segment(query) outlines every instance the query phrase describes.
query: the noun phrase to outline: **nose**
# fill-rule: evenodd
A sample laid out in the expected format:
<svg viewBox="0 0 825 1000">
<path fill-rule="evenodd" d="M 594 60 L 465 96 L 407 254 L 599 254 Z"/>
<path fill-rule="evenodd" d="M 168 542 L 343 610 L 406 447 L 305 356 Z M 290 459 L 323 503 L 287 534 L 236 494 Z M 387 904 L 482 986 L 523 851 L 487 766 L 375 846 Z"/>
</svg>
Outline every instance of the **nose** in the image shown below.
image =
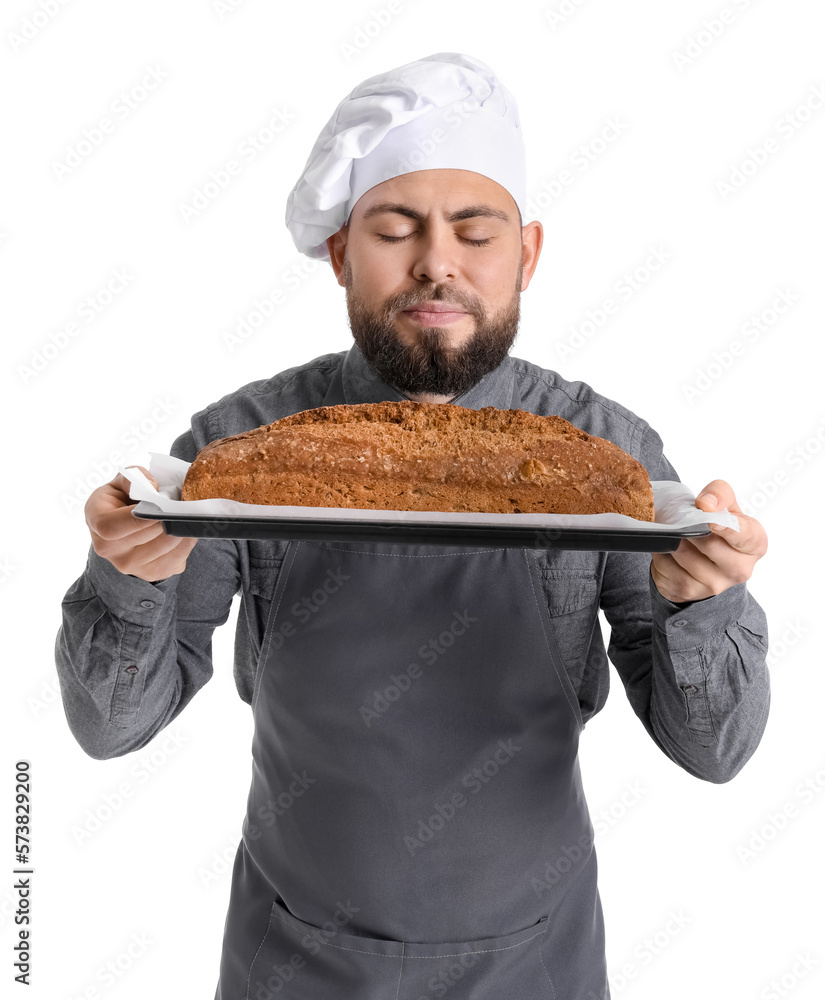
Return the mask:
<svg viewBox="0 0 825 1000">
<path fill-rule="evenodd" d="M 440 283 L 447 279 L 457 277 L 459 269 L 457 256 L 459 251 L 454 233 L 451 226 L 437 223 L 427 227 L 415 244 L 417 253 L 413 265 L 414 275 L 418 281 Z"/>
</svg>

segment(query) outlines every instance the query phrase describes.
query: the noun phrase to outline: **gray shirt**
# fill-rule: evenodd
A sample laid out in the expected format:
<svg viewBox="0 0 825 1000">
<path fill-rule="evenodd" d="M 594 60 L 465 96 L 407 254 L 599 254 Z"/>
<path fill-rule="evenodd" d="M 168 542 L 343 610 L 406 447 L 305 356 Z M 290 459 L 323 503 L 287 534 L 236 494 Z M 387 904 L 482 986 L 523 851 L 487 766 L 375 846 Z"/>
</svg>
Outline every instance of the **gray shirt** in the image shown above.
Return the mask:
<svg viewBox="0 0 825 1000">
<path fill-rule="evenodd" d="M 705 600 L 676 605 L 660 595 L 651 578 L 649 553 L 546 550 L 540 556 L 544 592 L 558 641 L 585 723 L 606 704 L 611 659 L 635 712 L 660 750 L 689 773 L 712 782 L 730 781 L 754 752 L 765 728 L 770 703 L 766 616 L 743 582 Z M 56 645 L 56 664 L 68 725 L 86 754 L 103 760 L 138 750 L 176 718 L 212 674 L 211 639 L 214 629 L 228 619 L 234 595 L 242 594 L 234 646 L 234 676 L 241 699 L 250 702 L 271 599 L 289 541 L 239 540 L 200 539 L 190 554 L 184 572 L 154 584 L 122 573 L 90 547 L 86 569 L 66 593 Z M 333 378 L 339 381 L 348 404 L 406 398 L 373 374 L 356 344 L 347 351 L 328 354 L 240 388 L 195 414 L 188 429 L 174 441 L 170 454 L 190 462 L 207 442 L 254 428 L 299 411 L 324 405 Z M 528 361 L 508 356 L 497 369 L 451 402 L 466 407 L 518 408 L 541 415 L 557 414 L 589 433 L 612 441 L 643 463 L 652 480 L 679 480 L 663 453 L 661 439 L 645 420 L 581 382 L 571 382 Z M 598 624 L 599 607 L 611 628 L 607 651 Z"/>
</svg>

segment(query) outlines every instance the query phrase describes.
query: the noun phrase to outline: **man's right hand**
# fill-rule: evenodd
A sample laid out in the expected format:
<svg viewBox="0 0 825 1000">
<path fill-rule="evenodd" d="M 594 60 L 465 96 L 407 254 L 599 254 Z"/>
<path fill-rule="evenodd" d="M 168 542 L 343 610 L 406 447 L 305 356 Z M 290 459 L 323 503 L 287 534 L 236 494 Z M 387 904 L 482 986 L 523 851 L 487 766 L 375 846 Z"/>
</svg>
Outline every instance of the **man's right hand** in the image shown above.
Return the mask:
<svg viewBox="0 0 825 1000">
<path fill-rule="evenodd" d="M 129 497 L 130 481 L 119 472 L 112 481 L 94 490 L 85 504 L 85 518 L 91 534 L 93 547 L 97 554 L 109 560 L 120 572 L 151 582 L 157 582 L 184 571 L 187 559 L 198 539 L 168 536 L 160 520 L 143 520 L 133 516 L 132 511 L 137 504 Z M 158 484 L 155 478 L 142 466 L 128 466 L 139 468 L 157 489 Z"/>
</svg>

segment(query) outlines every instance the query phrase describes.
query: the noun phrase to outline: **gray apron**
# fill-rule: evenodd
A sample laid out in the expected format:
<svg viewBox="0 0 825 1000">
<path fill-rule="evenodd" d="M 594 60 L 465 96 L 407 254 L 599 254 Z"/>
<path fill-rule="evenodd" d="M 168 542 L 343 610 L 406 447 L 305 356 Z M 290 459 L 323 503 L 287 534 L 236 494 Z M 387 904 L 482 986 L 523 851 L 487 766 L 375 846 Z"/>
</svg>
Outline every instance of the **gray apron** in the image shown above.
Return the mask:
<svg viewBox="0 0 825 1000">
<path fill-rule="evenodd" d="M 443 996 L 463 1000 L 609 1000 L 593 832 L 576 757 L 583 723 L 578 701 L 558 649 L 538 574 L 538 550 L 448 547 L 386 543 L 290 541 L 275 589 L 254 684 L 252 780 L 242 838 L 234 865 L 216 1000 L 428 1000 Z M 339 368 L 331 402 L 344 402 Z"/>
</svg>

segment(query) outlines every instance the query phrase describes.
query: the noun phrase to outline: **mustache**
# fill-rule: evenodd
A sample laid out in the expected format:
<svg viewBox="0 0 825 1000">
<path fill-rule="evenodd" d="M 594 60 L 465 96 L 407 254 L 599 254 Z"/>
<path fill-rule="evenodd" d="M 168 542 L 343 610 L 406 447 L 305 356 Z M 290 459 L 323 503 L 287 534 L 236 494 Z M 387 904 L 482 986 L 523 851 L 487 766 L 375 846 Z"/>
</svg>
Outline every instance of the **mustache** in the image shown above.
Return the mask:
<svg viewBox="0 0 825 1000">
<path fill-rule="evenodd" d="M 385 304 L 385 312 L 389 314 L 413 308 L 426 302 L 434 301 L 455 303 L 474 316 L 478 316 L 480 308 L 479 300 L 473 296 L 468 296 L 454 290 L 449 290 L 440 285 L 428 291 L 414 290 L 396 295 L 387 300 Z"/>
</svg>

